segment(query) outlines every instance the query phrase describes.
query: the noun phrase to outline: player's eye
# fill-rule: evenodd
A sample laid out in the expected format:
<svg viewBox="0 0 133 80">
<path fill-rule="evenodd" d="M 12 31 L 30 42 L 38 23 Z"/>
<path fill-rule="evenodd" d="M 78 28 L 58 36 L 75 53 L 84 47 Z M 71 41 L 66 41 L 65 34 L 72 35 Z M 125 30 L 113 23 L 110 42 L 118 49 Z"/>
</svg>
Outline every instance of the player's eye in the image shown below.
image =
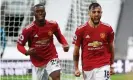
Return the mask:
<svg viewBox="0 0 133 80">
<path fill-rule="evenodd" d="M 101 13 L 101 11 L 92 11 L 93 14 L 97 13 Z"/>
</svg>

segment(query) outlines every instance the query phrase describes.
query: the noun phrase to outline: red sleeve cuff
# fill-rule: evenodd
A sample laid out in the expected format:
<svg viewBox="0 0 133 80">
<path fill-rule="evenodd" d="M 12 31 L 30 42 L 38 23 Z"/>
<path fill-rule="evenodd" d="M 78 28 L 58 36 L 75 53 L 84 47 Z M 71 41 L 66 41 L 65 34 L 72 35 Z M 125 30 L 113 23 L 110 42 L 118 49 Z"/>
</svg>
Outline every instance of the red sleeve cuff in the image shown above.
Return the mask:
<svg viewBox="0 0 133 80">
<path fill-rule="evenodd" d="M 17 48 L 21 53 L 25 54 L 26 52 L 26 51 L 25 47 L 19 44 L 17 44 Z"/>
</svg>

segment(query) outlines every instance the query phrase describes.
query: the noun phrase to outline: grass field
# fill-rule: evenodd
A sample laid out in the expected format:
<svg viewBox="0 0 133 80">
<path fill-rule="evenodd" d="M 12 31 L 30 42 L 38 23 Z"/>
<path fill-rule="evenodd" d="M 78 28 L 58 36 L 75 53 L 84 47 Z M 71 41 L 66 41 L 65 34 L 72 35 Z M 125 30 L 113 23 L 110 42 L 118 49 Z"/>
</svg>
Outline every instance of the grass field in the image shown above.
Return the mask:
<svg viewBox="0 0 133 80">
<path fill-rule="evenodd" d="M 111 80 L 133 80 L 133 73 L 129 73 L 127 74 L 116 74 L 112 76 L 111 75 Z M 24 76 L 2 76 L 1 75 L 0 80 L 31 80 L 31 75 L 28 75 Z M 63 74 L 61 80 L 82 80 L 84 79 L 74 77 L 73 75 L 67 75 Z"/>
<path fill-rule="evenodd" d="M 133 73 L 128 73 L 126 74 L 117 74 L 112 76 L 111 79 L 112 80 L 133 80 Z"/>
</svg>

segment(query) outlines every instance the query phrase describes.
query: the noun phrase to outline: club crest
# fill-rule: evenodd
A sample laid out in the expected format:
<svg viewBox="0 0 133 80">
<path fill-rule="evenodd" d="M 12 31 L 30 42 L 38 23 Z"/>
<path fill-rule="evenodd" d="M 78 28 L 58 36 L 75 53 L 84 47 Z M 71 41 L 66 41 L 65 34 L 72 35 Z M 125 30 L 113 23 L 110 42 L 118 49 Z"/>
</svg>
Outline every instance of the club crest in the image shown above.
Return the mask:
<svg viewBox="0 0 133 80">
<path fill-rule="evenodd" d="M 52 31 L 48 31 L 48 35 L 51 36 L 53 35 L 53 32 Z"/>
<path fill-rule="evenodd" d="M 105 33 L 100 33 L 100 37 L 103 38 L 105 38 Z"/>
</svg>

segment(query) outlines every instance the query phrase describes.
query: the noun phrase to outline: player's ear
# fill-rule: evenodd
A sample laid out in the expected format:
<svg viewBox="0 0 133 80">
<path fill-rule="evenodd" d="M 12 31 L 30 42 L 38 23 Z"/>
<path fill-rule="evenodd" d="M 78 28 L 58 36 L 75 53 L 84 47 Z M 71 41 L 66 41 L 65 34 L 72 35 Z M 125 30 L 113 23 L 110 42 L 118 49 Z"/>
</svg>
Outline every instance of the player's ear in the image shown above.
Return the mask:
<svg viewBox="0 0 133 80">
<path fill-rule="evenodd" d="M 88 14 L 90 17 L 91 12 L 89 9 Z"/>
</svg>

